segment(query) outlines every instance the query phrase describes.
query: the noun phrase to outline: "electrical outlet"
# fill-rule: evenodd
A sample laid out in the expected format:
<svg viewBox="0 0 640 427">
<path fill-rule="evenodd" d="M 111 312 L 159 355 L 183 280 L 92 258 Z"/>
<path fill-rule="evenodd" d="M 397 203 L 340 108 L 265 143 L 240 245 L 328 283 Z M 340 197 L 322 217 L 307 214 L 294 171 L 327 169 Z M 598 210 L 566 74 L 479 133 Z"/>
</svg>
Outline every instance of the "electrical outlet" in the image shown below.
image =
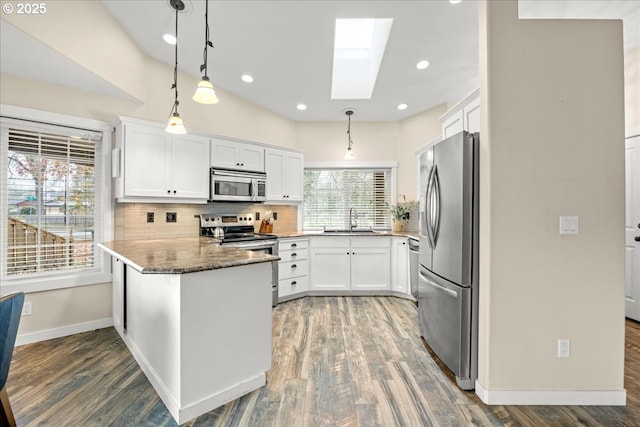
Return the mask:
<svg viewBox="0 0 640 427">
<path fill-rule="evenodd" d="M 559 358 L 569 358 L 570 356 L 570 340 L 568 339 L 558 339 L 557 356 Z"/>
<path fill-rule="evenodd" d="M 153 223 L 154 221 L 154 212 L 147 212 L 146 215 L 146 219 L 147 223 Z"/>
<path fill-rule="evenodd" d="M 27 316 L 32 315 L 32 302 L 28 301 L 25 301 L 23 305 L 21 316 Z"/>
<path fill-rule="evenodd" d="M 278 217 L 277 211 L 276 213 L 274 210 L 272 217 L 273 215 L 273 219 L 274 221 L 278 219 L 277 217 Z"/>
<path fill-rule="evenodd" d="M 173 223 L 177 222 L 177 213 L 173 212 L 167 212 L 166 215 L 166 222 L 169 223 Z"/>
<path fill-rule="evenodd" d="M 260 214 L 259 212 L 255 212 L 255 219 L 256 221 L 260 220 Z"/>
</svg>

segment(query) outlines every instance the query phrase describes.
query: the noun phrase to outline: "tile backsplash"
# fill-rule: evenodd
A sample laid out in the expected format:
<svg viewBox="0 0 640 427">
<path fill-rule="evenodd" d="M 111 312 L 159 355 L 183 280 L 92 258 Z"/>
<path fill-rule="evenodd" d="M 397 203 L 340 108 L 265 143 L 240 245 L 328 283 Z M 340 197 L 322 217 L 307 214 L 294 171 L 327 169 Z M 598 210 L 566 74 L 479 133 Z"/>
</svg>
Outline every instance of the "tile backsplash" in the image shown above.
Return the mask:
<svg viewBox="0 0 640 427">
<path fill-rule="evenodd" d="M 265 211 L 270 210 L 278 214 L 274 224 L 273 232 L 277 234 L 284 234 L 297 231 L 298 226 L 297 222 L 298 206 L 243 203 L 210 203 L 205 205 L 197 204 L 167 204 L 145 203 L 115 203 L 115 232 L 114 239 L 119 240 L 150 239 L 199 236 L 199 219 L 195 216 L 203 213 L 212 214 L 223 214 L 252 215 L 255 219 L 255 214 L 259 212 L 261 219 Z M 176 214 L 175 222 L 167 222 L 167 214 Z M 260 221 L 255 221 L 254 226 L 256 233 L 259 229 Z M 146 222 L 150 213 L 153 213 L 153 222 Z"/>
</svg>

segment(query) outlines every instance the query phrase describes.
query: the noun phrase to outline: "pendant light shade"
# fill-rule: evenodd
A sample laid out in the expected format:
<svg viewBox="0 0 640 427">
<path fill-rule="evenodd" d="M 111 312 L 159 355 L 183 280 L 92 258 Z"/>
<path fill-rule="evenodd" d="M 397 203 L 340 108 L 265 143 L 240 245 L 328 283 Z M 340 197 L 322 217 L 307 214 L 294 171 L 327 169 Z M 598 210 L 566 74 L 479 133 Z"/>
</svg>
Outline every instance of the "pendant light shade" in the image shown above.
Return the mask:
<svg viewBox="0 0 640 427">
<path fill-rule="evenodd" d="M 208 47 L 213 47 L 213 45 L 209 39 L 208 8 L 209 1 L 206 0 L 205 13 L 205 44 L 203 52 L 203 63 L 200 67 L 200 72 L 204 71 L 204 75 L 198 85 L 195 93 L 192 98 L 196 102 L 204 104 L 215 104 L 219 102 L 212 84 L 211 83 L 207 74 L 208 56 Z"/>
<path fill-rule="evenodd" d="M 168 125 L 165 129 L 166 132 L 174 134 L 185 134 L 187 133 L 181 118 L 179 114 L 176 112 L 171 115 Z"/>
<path fill-rule="evenodd" d="M 344 156 L 345 161 L 346 160 L 350 160 L 355 159 L 355 154 L 352 148 L 353 142 L 351 138 L 350 125 L 351 116 L 354 114 L 354 110 L 346 110 L 345 113 L 347 115 L 348 119 L 348 127 L 347 131 L 348 141 L 348 146 Z"/>
<path fill-rule="evenodd" d="M 192 98 L 195 101 L 202 104 L 215 104 L 219 102 L 214 89 L 207 76 L 203 76 L 202 80 L 198 84 L 196 91 Z"/>
<path fill-rule="evenodd" d="M 176 38 L 175 51 L 174 80 L 174 82 L 170 89 L 174 89 L 174 100 L 168 124 L 164 131 L 174 134 L 186 134 L 186 130 L 178 111 L 178 104 L 179 106 L 178 95 L 177 68 L 178 64 L 178 12 L 184 9 L 186 4 L 181 0 L 170 0 L 170 5 L 176 10 L 175 25 L 175 34 Z"/>
</svg>

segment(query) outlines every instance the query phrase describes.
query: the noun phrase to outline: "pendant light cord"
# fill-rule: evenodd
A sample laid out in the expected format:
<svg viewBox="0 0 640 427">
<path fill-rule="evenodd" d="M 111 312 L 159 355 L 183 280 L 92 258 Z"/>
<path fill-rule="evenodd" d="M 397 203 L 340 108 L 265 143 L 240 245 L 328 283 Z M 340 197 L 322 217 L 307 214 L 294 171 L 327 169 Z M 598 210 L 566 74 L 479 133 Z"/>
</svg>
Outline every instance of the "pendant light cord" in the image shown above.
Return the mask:
<svg viewBox="0 0 640 427">
<path fill-rule="evenodd" d="M 178 16 L 179 8 L 177 3 L 176 5 L 175 34 L 176 38 L 175 49 L 174 77 L 174 82 L 171 88 L 174 89 L 175 94 L 174 103 L 172 107 L 171 114 L 178 112 L 177 109 L 179 103 L 178 98 L 177 74 L 178 60 Z"/>
<path fill-rule="evenodd" d="M 348 148 L 351 149 L 352 145 L 352 141 L 350 131 L 350 120 L 351 114 L 347 113 L 348 119 L 348 128 L 347 132 L 348 138 Z"/>
<path fill-rule="evenodd" d="M 204 71 L 204 77 L 208 79 L 207 71 L 208 59 L 208 47 L 214 47 L 210 40 L 210 33 L 208 21 L 208 2 L 210 1 L 206 0 L 205 11 L 205 46 L 203 50 L 203 63 L 200 67 L 200 72 Z"/>
</svg>

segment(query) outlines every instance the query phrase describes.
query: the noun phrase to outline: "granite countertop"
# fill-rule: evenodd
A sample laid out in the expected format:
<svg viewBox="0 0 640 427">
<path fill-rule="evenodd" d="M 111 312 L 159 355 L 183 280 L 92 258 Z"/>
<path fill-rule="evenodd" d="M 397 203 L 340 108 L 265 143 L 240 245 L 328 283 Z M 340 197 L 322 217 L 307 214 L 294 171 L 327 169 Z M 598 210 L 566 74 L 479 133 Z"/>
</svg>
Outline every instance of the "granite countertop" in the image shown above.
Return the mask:
<svg viewBox="0 0 640 427">
<path fill-rule="evenodd" d="M 419 239 L 419 231 L 406 231 L 396 232 L 388 230 L 383 230 L 381 231 L 361 233 L 356 232 L 352 233 L 344 232 L 346 233 L 337 233 L 317 231 L 303 231 L 283 233 L 276 233 L 279 238 L 310 237 L 311 236 L 374 236 L 406 237 L 415 239 Z"/>
<path fill-rule="evenodd" d="M 102 243 L 97 245 L 111 255 L 118 258 L 141 273 L 154 274 L 179 274 L 218 269 L 280 260 L 277 256 L 218 245 L 218 240 L 206 237 L 186 237 L 182 238 L 149 240 L 121 240 Z"/>
</svg>

